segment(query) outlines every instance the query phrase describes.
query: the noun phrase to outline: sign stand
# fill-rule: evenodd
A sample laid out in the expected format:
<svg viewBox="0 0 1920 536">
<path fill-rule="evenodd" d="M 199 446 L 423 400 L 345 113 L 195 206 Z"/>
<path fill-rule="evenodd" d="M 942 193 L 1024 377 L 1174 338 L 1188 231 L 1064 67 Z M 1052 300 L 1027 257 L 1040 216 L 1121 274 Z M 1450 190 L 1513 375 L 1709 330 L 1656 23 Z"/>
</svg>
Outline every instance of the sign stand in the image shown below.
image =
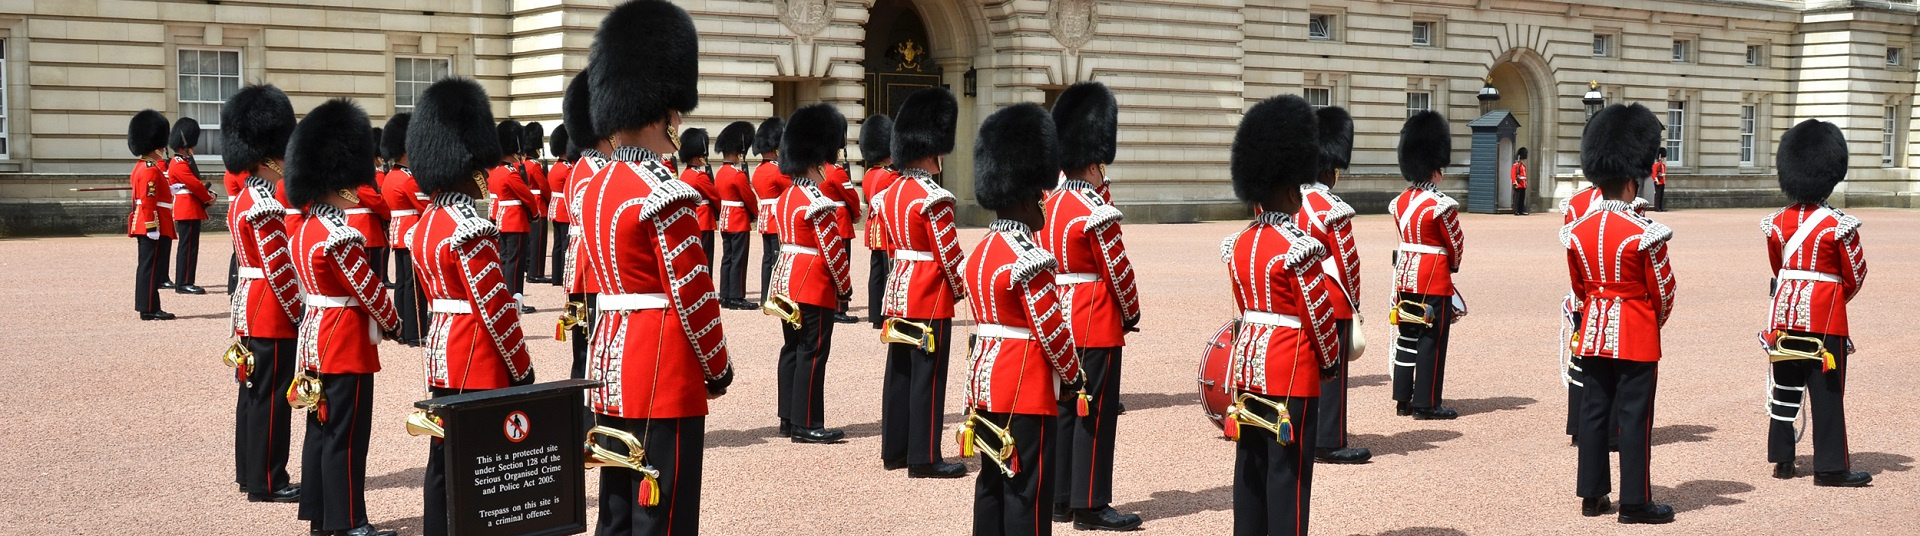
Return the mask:
<svg viewBox="0 0 1920 536">
<path fill-rule="evenodd" d="M 448 530 L 452 534 L 488 536 L 558 536 L 587 532 L 583 446 L 585 441 L 583 391 L 601 385 L 595 381 L 572 379 L 554 382 L 466 393 L 415 402 L 415 406 L 439 418 L 445 437 L 440 443 L 446 461 Z"/>
</svg>

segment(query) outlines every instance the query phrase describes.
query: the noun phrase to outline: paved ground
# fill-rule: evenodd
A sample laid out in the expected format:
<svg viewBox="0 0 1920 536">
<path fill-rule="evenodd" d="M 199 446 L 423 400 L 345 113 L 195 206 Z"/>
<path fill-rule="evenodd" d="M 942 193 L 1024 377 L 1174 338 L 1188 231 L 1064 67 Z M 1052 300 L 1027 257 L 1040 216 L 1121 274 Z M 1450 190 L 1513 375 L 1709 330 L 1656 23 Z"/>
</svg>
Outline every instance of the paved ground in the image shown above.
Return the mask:
<svg viewBox="0 0 1920 536">
<path fill-rule="evenodd" d="M 1641 530 L 1579 516 L 1573 489 L 1575 454 L 1562 433 L 1564 394 L 1555 369 L 1556 310 L 1567 282 L 1555 235 L 1559 216 L 1466 216 L 1467 265 L 1458 278 L 1474 310 L 1456 329 L 1446 390 L 1464 417 L 1447 423 L 1393 417 L 1381 343 L 1355 365 L 1352 441 L 1375 450 L 1376 462 L 1362 466 L 1320 466 L 1314 492 L 1313 528 L 1324 534 L 1764 533 L 1909 533 L 1919 517 L 1915 456 L 1920 456 L 1920 413 L 1890 409 L 1913 401 L 1920 373 L 1906 365 L 1920 338 L 1909 326 L 1920 291 L 1907 283 L 1920 261 L 1920 211 L 1860 210 L 1873 276 L 1852 310 L 1858 353 L 1848 400 L 1854 465 L 1877 478 L 1867 489 L 1815 488 L 1810 477 L 1774 481 L 1764 460 L 1764 360 L 1751 335 L 1761 327 L 1768 274 L 1756 224 L 1766 210 L 1713 210 L 1659 214 L 1678 232 L 1673 248 L 1680 287 L 1678 309 L 1666 332 L 1653 461 L 1656 497 L 1680 511 L 1675 526 Z M 230 483 L 232 378 L 217 357 L 227 342 L 227 303 L 219 285 L 228 251 L 225 235 L 208 235 L 202 255 L 210 296 L 163 296 L 176 322 L 140 322 L 131 310 L 132 241 L 118 236 L 0 241 L 0 326 L 0 506 L 0 534 L 124 534 L 174 529 L 203 534 L 303 534 L 292 505 L 247 504 Z M 960 534 L 969 526 L 972 479 L 931 481 L 880 470 L 877 405 L 882 346 L 866 325 L 841 326 L 829 375 L 828 424 L 847 428 L 851 440 L 835 446 L 796 445 L 774 437 L 773 366 L 779 338 L 775 320 L 755 312 L 727 312 L 726 321 L 740 378 L 709 419 L 703 528 L 710 534 Z M 1232 312 L 1216 244 L 1241 222 L 1128 227 L 1128 237 L 1145 296 L 1146 321 L 1128 349 L 1115 507 L 1146 517 L 1145 531 L 1160 534 L 1219 534 L 1230 527 L 1232 448 L 1200 414 L 1193 378 L 1200 345 Z M 388 343 L 378 381 L 368 495 L 373 522 L 418 534 L 426 440 L 405 435 L 401 420 L 422 393 L 420 351 Z M 1394 241 L 1385 215 L 1358 218 L 1368 312 L 1385 309 L 1386 253 Z M 567 370 L 565 344 L 535 340 L 536 368 L 548 380 Z M 535 339 L 547 332 L 561 298 L 552 287 L 533 286 Z M 1368 325 L 1371 341 L 1389 341 L 1385 323 Z M 948 423 L 957 423 L 958 389 L 951 389 Z M 1802 444 L 1801 471 L 1811 471 L 1807 445 Z M 969 248 L 980 236 L 976 229 L 963 234 Z M 856 280 L 865 281 L 865 262 L 856 262 Z"/>
</svg>

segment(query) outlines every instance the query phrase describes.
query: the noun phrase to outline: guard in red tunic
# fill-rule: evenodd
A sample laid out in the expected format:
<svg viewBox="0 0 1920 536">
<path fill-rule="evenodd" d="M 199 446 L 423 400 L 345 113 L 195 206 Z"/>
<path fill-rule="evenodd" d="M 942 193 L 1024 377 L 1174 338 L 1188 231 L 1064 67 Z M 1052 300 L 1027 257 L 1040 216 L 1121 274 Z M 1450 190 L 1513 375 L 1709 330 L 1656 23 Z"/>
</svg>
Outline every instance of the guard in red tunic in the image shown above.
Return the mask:
<svg viewBox="0 0 1920 536">
<path fill-rule="evenodd" d="M 952 332 L 955 304 L 967 295 L 961 269 L 964 258 L 960 248 L 954 214 L 955 196 L 933 181 L 933 174 L 940 172 L 944 156 L 953 150 L 958 104 L 947 90 L 935 88 L 915 92 L 902 105 L 891 132 L 889 151 L 901 173 L 874 204 L 881 211 L 882 229 L 893 254 L 880 310 L 906 337 L 917 337 L 919 343 L 897 341 L 882 334 L 882 340 L 889 342 L 883 387 L 881 449 L 883 465 L 889 469 L 910 468 L 909 477 L 953 478 L 966 475 L 963 464 L 945 462 L 940 450 L 949 357 L 953 347 Z"/>
<path fill-rule="evenodd" d="M 745 299 L 745 284 L 751 244 L 749 233 L 760 207 L 745 167 L 744 159 L 753 144 L 755 130 L 753 124 L 743 121 L 735 121 L 724 128 L 716 139 L 715 150 L 722 154 L 723 162 L 715 174 L 716 190 L 719 206 L 716 225 L 721 237 L 723 252 L 718 276 L 720 299 L 723 308 L 739 310 L 753 310 L 759 307 Z"/>
<path fill-rule="evenodd" d="M 1295 215 L 1295 224 L 1327 250 L 1327 258 L 1320 262 L 1322 270 L 1328 277 L 1327 291 L 1332 303 L 1335 333 L 1340 337 L 1340 362 L 1333 374 L 1323 380 L 1318 406 L 1315 460 L 1322 463 L 1357 464 L 1369 461 L 1372 453 L 1366 448 L 1348 446 L 1347 392 L 1350 360 L 1354 357 L 1359 326 L 1360 257 L 1351 226 L 1355 210 L 1331 190 L 1349 164 L 1354 134 L 1352 118 L 1344 108 L 1329 106 L 1317 109 L 1320 168 L 1315 182 L 1301 186 L 1301 207 Z"/>
<path fill-rule="evenodd" d="M 174 265 L 175 293 L 204 295 L 205 289 L 195 286 L 200 238 L 203 222 L 208 218 L 207 207 L 214 199 L 206 183 L 201 179 L 193 156 L 200 134 L 200 127 L 193 118 L 182 118 L 175 122 L 169 142 L 173 155 L 169 162 L 167 174 L 173 185 L 175 231 L 179 242 Z"/>
<path fill-rule="evenodd" d="M 797 443 L 833 443 L 844 439 L 844 431 L 824 427 L 824 384 L 835 322 L 832 317 L 843 297 L 851 294 L 849 250 L 839 236 L 835 204 L 822 190 L 825 171 L 845 143 L 845 118 L 829 104 L 815 104 L 798 109 L 788 120 L 780 142 L 779 173 L 794 181 L 762 217 L 774 224 L 781 240 L 767 301 L 768 311 L 780 311 L 784 342 L 778 358 L 778 412 L 780 433 Z"/>
<path fill-rule="evenodd" d="M 377 344 L 394 336 L 400 319 L 382 285 L 373 274 L 361 234 L 348 224 L 346 209 L 358 206 L 357 188 L 374 180 L 374 151 L 367 114 L 349 99 L 331 99 L 308 113 L 295 127 L 286 150 L 286 189 L 289 203 L 306 208 L 301 224 L 291 232 L 291 252 L 306 307 L 296 346 L 302 373 L 287 397 L 308 410 L 302 464 L 304 487 L 298 517 L 310 522 L 312 532 L 364 536 L 397 534 L 390 530 L 379 530 L 369 523 L 364 496 L 367 458 L 374 401 L 374 375 L 381 367 Z"/>
<path fill-rule="evenodd" d="M 1068 318 L 1071 304 L 1062 301 L 1055 283 L 1056 260 L 1039 242 L 1034 233 L 1045 230 L 1044 196 L 1056 184 L 1059 171 L 1054 123 L 1047 111 L 1034 103 L 1021 103 L 1002 109 L 985 119 L 976 142 L 974 188 L 978 205 L 997 214 L 982 242 L 974 248 L 963 271 L 976 327 L 964 397 L 970 414 L 960 434 L 963 454 L 978 449 L 982 468 L 975 487 L 973 535 L 1044 535 L 1052 533 L 1047 505 L 1054 495 L 1050 454 L 1061 396 L 1083 397 L 1086 378 L 1074 353 Z M 908 154 L 898 147 L 904 135 L 899 126 L 912 124 L 909 110 L 902 109 L 896 128 L 896 155 Z"/>
<path fill-rule="evenodd" d="M 1100 197 L 1094 185 L 1104 181 L 1104 168 L 1117 157 L 1117 100 L 1103 83 L 1085 82 L 1073 85 L 1060 94 L 1051 112 L 1059 143 L 1059 162 L 1066 179 L 1045 196 L 1045 229 L 1037 233 L 1040 245 L 1056 259 L 1054 277 L 1078 358 L 1086 374 L 1087 416 L 1078 416 L 1079 396 L 1059 398 L 1060 410 L 1054 444 L 1052 513 L 1055 521 L 1072 521 L 1077 530 L 1132 530 L 1141 524 L 1140 516 L 1111 509 L 1113 466 L 1125 333 L 1136 329 L 1141 312 L 1134 274 L 1121 234 L 1122 213 Z"/>
<path fill-rule="evenodd" d="M 485 192 L 476 178 L 499 159 L 497 142 L 489 134 L 493 125 L 487 96 L 477 83 L 467 79 L 445 79 L 426 88 L 415 108 L 416 118 L 408 132 L 411 145 L 420 151 L 410 168 L 421 188 L 435 199 L 408 236 L 407 247 L 429 299 L 433 322 L 425 345 L 426 381 L 430 396 L 436 397 L 533 383 L 534 377 L 523 334 L 520 313 L 507 288 L 498 251 L 497 227 L 474 208 L 475 200 Z M 426 467 L 424 533 L 433 536 L 447 534 L 447 479 L 442 438 L 433 438 Z"/>
<path fill-rule="evenodd" d="M 535 215 L 530 219 L 528 241 L 523 256 L 525 283 L 548 283 L 552 280 L 546 276 L 547 234 L 549 230 L 549 215 L 546 210 L 552 193 L 547 188 L 546 166 L 541 160 L 541 151 L 545 146 L 545 129 L 539 122 L 529 122 L 524 126 L 520 140 L 521 156 L 517 168 L 537 202 L 530 213 Z"/>
<path fill-rule="evenodd" d="M 160 309 L 159 291 L 166 279 L 166 258 L 170 243 L 176 232 L 172 217 L 172 209 L 175 196 L 161 160 L 168 141 L 169 127 L 167 120 L 159 112 L 144 109 L 130 120 L 127 142 L 129 149 L 139 160 L 134 166 L 130 179 L 133 196 L 133 208 L 128 219 L 127 234 L 137 240 L 139 255 L 135 275 L 135 307 L 142 320 L 172 320 L 174 315 Z"/>
<path fill-rule="evenodd" d="M 1302 204 L 1300 186 L 1311 184 L 1321 171 L 1318 117 L 1306 100 L 1291 95 L 1269 98 L 1251 108 L 1243 118 L 1232 145 L 1230 168 L 1236 197 L 1259 205 L 1260 213 L 1247 228 L 1224 239 L 1220 250 L 1229 269 L 1235 305 L 1241 312 L 1234 328 L 1227 378 L 1228 392 L 1238 395 L 1226 418 L 1224 432 L 1237 441 L 1234 486 L 1234 534 L 1248 535 L 1308 533 L 1314 448 L 1317 440 L 1317 404 L 1323 380 L 1334 375 L 1340 359 L 1340 339 L 1334 327 L 1334 278 L 1321 269 L 1330 252 L 1293 221 Z"/>
<path fill-rule="evenodd" d="M 885 316 L 882 312 L 883 299 L 890 262 L 888 241 L 880 219 L 884 211 L 879 204 L 888 188 L 899 176 L 894 170 L 890 147 L 894 122 L 886 115 L 874 115 L 862 122 L 859 143 L 865 173 L 859 185 L 866 202 L 860 204 L 867 213 L 864 232 L 865 244 L 869 251 L 869 278 L 867 285 L 869 300 L 869 320 L 874 329 L 882 329 Z"/>
<path fill-rule="evenodd" d="M 583 229 L 581 252 L 588 275 L 597 279 L 599 293 L 588 378 L 606 383 L 588 394 L 601 425 L 627 431 L 644 442 L 646 464 L 657 471 L 657 477 L 623 469 L 601 469 L 598 535 L 698 535 L 705 422 L 709 399 L 722 395 L 733 378 L 717 299 L 698 239 L 698 191 L 676 179 L 659 156 L 674 153 L 681 114 L 692 111 L 698 103 L 698 47 L 695 27 L 685 11 L 664 0 L 632 0 L 615 8 L 602 20 L 588 62 L 592 129 L 611 139 L 614 160 L 583 184 L 574 224 Z M 606 438 L 602 445 L 623 453 L 625 446 Z"/>
<path fill-rule="evenodd" d="M 1514 214 L 1522 216 L 1530 214 L 1527 203 L 1528 177 L 1526 163 L 1528 156 L 1527 148 L 1521 147 L 1514 153 L 1514 161 L 1510 169 L 1510 178 L 1513 190 L 1512 199 L 1514 210 Z"/>
<path fill-rule="evenodd" d="M 355 191 L 360 202 L 354 207 L 345 209 L 349 225 L 366 237 L 366 247 L 373 271 L 384 283 L 385 268 L 387 264 L 389 240 L 387 234 L 390 211 L 382 193 L 376 186 L 380 178 L 377 172 L 374 182 L 360 186 Z"/>
<path fill-rule="evenodd" d="M 778 165 L 779 145 L 785 125 L 784 120 L 777 117 L 769 117 L 761 123 L 756 132 L 752 150 L 762 157 L 762 162 L 754 168 L 751 178 L 751 186 L 757 198 L 758 214 L 758 230 L 761 234 L 762 248 L 761 274 L 762 278 L 762 299 L 768 296 L 774 265 L 779 256 L 779 239 L 773 206 L 792 183 L 791 178 L 781 173 Z"/>
<path fill-rule="evenodd" d="M 554 286 L 564 288 L 566 283 L 565 270 L 566 251 L 571 240 L 569 236 L 571 220 L 567 192 L 572 173 L 572 163 L 579 158 L 569 142 L 569 134 L 563 125 L 555 128 L 549 137 L 549 154 L 556 159 L 547 169 L 545 190 L 547 197 L 545 212 L 552 223 L 553 231 L 550 249 L 550 276 L 547 280 Z"/>
<path fill-rule="evenodd" d="M 830 163 L 823 169 L 824 179 L 817 184 L 822 194 L 834 204 L 837 233 L 836 239 L 843 243 L 842 247 L 851 253 L 855 219 L 852 207 L 859 205 L 859 194 L 853 188 L 849 170 L 843 163 Z M 859 323 L 859 318 L 847 314 L 851 301 L 851 293 L 841 300 L 831 318 L 833 322 L 844 324 Z"/>
<path fill-rule="evenodd" d="M 1392 397 L 1397 401 L 1396 413 L 1424 420 L 1457 418 L 1457 411 L 1442 405 L 1442 392 L 1450 326 L 1464 312 L 1451 276 L 1460 269 L 1464 238 L 1457 218 L 1458 202 L 1441 191 L 1438 184 L 1451 156 L 1451 132 L 1446 118 L 1429 110 L 1410 117 L 1402 129 L 1398 154 L 1401 173 L 1411 185 L 1388 205 L 1401 242 L 1395 253 L 1393 311 L 1390 322 L 1398 325 L 1394 348 Z"/>
<path fill-rule="evenodd" d="M 595 306 L 599 283 L 590 270 L 589 258 L 582 253 L 581 198 L 585 191 L 584 184 L 609 164 L 604 155 L 612 150 L 605 137 L 593 130 L 590 92 L 587 73 L 583 72 L 574 76 L 563 97 L 563 122 L 568 135 L 569 147 L 566 153 L 571 161 L 565 187 L 558 191 L 565 200 L 562 210 L 568 213 L 569 226 L 562 275 L 570 304 L 581 304 L 564 313 L 561 326 L 572 325 L 564 334 L 571 344 L 572 356 L 569 378 L 582 379 L 587 378 L 589 351 L 596 315 Z M 588 428 L 592 427 L 594 418 L 590 410 L 583 423 Z"/>
<path fill-rule="evenodd" d="M 488 176 L 488 186 L 491 199 L 490 216 L 500 227 L 502 249 L 508 283 L 516 301 L 520 301 L 524 312 L 533 312 L 533 308 L 524 303 L 525 270 L 529 235 L 532 231 L 531 219 L 538 216 L 539 203 L 519 171 L 519 146 L 524 128 L 517 121 L 507 120 L 497 126 L 497 138 L 502 149 L 501 162 L 491 170 Z"/>
<path fill-rule="evenodd" d="M 1568 390 L 1567 418 L 1565 431 L 1574 446 L 1579 445 L 1577 437 L 1580 426 L 1580 407 L 1585 397 L 1584 385 L 1586 381 L 1573 355 L 1573 347 L 1561 343 L 1562 379 Z M 1560 204 L 1560 211 L 1563 215 L 1563 225 L 1569 224 L 1595 210 L 1604 199 L 1602 192 L 1596 187 L 1589 185 L 1576 192 Z M 1580 328 L 1579 303 L 1570 290 L 1562 305 L 1562 327 L 1561 340 L 1569 340 Z M 1608 444 L 1611 450 L 1618 451 L 1619 428 L 1613 424 L 1616 420 L 1614 413 L 1609 413 L 1609 424 L 1606 428 L 1609 432 Z M 1644 215 L 1649 205 L 1645 199 L 1636 197 L 1630 205 L 1636 214 Z M 1615 413 L 1619 404 L 1615 401 Z"/>
<path fill-rule="evenodd" d="M 681 133 L 679 158 L 685 167 L 680 172 L 679 179 L 696 189 L 701 194 L 702 200 L 696 211 L 700 226 L 701 248 L 706 252 L 709 269 L 713 268 L 713 258 L 716 252 L 714 240 L 719 206 L 718 194 L 708 161 L 710 139 L 705 129 L 689 128 Z"/>
<path fill-rule="evenodd" d="M 411 161 L 406 142 L 410 127 L 411 113 L 400 113 L 390 118 L 382 130 L 381 151 L 389 167 L 382 184 L 381 194 L 389 210 L 387 233 L 394 251 L 392 284 L 394 300 L 401 319 L 397 340 L 412 347 L 421 344 L 424 333 L 422 329 L 429 317 L 428 304 L 424 289 L 416 276 L 408 244 L 408 235 L 429 203 L 429 198 L 421 189 L 409 165 Z"/>
<path fill-rule="evenodd" d="M 1577 492 L 1583 500 L 1582 513 L 1590 518 L 1611 511 L 1607 427 L 1618 425 L 1621 490 L 1619 523 L 1666 523 L 1674 519 L 1671 507 L 1652 502 L 1649 466 L 1655 389 L 1661 350 L 1660 332 L 1673 310 L 1675 282 L 1666 247 L 1673 231 L 1635 212 L 1630 202 L 1654 159 L 1661 128 L 1655 116 L 1641 105 L 1609 105 L 1590 120 L 1582 140 L 1581 163 L 1586 176 L 1605 196 L 1588 214 L 1563 227 L 1559 238 L 1567 250 L 1569 273 L 1581 327 L 1569 343 L 1586 384 L 1581 412 Z"/>
<path fill-rule="evenodd" d="M 1652 168 L 1651 177 L 1654 184 L 1654 198 L 1652 202 L 1656 211 L 1665 213 L 1666 209 L 1664 192 L 1667 178 L 1667 168 L 1666 164 L 1667 150 L 1664 146 L 1658 149 L 1657 158 Z"/>
<path fill-rule="evenodd" d="M 287 96 L 271 84 L 241 87 L 221 108 L 222 159 L 229 176 L 238 178 L 241 186 L 232 194 L 226 218 L 237 260 L 235 290 L 231 296 L 232 332 L 251 356 L 251 368 L 239 382 L 237 453 L 239 484 L 253 502 L 299 502 L 300 486 L 292 484 L 286 468 L 290 450 L 291 410 L 285 394 L 296 373 L 296 329 L 303 314 L 282 203 L 276 198 L 288 138 L 295 127 L 295 115 Z"/>
<path fill-rule="evenodd" d="M 1781 140 L 1776 162 L 1782 192 L 1795 203 L 1761 221 L 1774 278 L 1768 328 L 1762 335 L 1776 359 L 1772 362 L 1768 461 L 1775 464 L 1774 477 L 1788 479 L 1795 475 L 1796 418 L 1806 412 L 1813 432 L 1814 483 L 1819 486 L 1861 487 L 1873 481 L 1869 473 L 1851 470 L 1844 406 L 1846 367 L 1852 350 L 1846 305 L 1858 294 L 1868 272 L 1859 234 L 1860 220 L 1828 205 L 1826 199 L 1847 174 L 1848 146 L 1839 128 L 1830 123 L 1807 120 L 1789 130 Z"/>
<path fill-rule="evenodd" d="M 245 187 L 243 177 L 229 171 L 223 173 L 223 185 L 231 202 L 231 198 L 237 195 L 239 190 Z M 238 285 L 238 252 L 234 251 L 230 256 L 227 292 L 230 296 Z"/>
</svg>

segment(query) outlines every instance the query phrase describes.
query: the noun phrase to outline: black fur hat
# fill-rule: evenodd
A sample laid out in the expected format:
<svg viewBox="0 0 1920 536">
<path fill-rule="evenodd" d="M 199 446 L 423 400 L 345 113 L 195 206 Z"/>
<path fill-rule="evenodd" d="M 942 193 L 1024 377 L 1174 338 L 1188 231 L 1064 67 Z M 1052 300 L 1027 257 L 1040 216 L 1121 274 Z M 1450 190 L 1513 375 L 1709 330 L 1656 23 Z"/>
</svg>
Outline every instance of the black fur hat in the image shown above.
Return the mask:
<svg viewBox="0 0 1920 536">
<path fill-rule="evenodd" d="M 388 160 L 390 164 L 397 164 L 400 158 L 408 156 L 406 144 L 411 117 L 411 113 L 399 113 L 389 118 L 385 125 L 380 142 L 381 146 L 382 156 Z"/>
<path fill-rule="evenodd" d="M 168 147 L 176 151 L 185 148 L 192 148 L 197 147 L 201 133 L 200 125 L 195 119 L 182 117 L 174 123 L 168 143 Z"/>
<path fill-rule="evenodd" d="M 409 155 L 411 169 L 422 192 L 433 194 L 454 189 L 473 180 L 473 174 L 499 164 L 502 154 L 487 94 L 475 81 L 462 78 L 448 78 L 434 83 L 423 91 L 414 108 L 413 118 L 419 121 L 406 129 L 406 148 Z"/>
<path fill-rule="evenodd" d="M 165 117 L 156 110 L 146 109 L 133 116 L 129 124 L 127 138 L 128 147 L 134 156 L 141 157 L 153 151 L 166 148 L 168 144 L 169 124 Z"/>
<path fill-rule="evenodd" d="M 549 137 L 549 156 L 557 158 L 564 158 L 572 153 L 569 137 L 569 132 L 564 124 L 555 128 L 551 133 Z"/>
<path fill-rule="evenodd" d="M 1323 173 L 1334 170 L 1349 168 L 1354 136 L 1354 126 L 1350 113 L 1343 108 L 1335 106 L 1325 106 L 1316 110 L 1319 147 L 1319 171 Z"/>
<path fill-rule="evenodd" d="M 785 121 L 778 117 L 769 117 L 761 122 L 755 133 L 752 149 L 752 153 L 762 155 L 779 149 L 785 127 Z"/>
<path fill-rule="evenodd" d="M 284 157 L 287 143 L 296 125 L 295 113 L 287 96 L 278 88 L 269 84 L 244 86 L 222 105 L 220 134 L 222 138 L 221 156 L 227 170 L 235 173 L 248 172 L 266 160 Z"/>
<path fill-rule="evenodd" d="M 594 128 L 591 106 L 591 91 L 587 74 L 583 72 L 574 77 L 563 94 L 563 126 L 569 132 L 570 142 L 581 149 L 597 147 L 598 141 L 606 137 Z"/>
<path fill-rule="evenodd" d="M 1816 203 L 1826 199 L 1838 183 L 1844 180 L 1848 170 L 1848 146 L 1841 130 L 1831 123 L 1809 119 L 1794 126 L 1782 136 L 1776 155 L 1776 164 L 1781 191 L 1796 202 Z"/>
<path fill-rule="evenodd" d="M 723 155 L 740 154 L 747 154 L 753 146 L 756 133 L 754 125 L 746 121 L 735 121 L 723 128 L 716 139 L 714 149 Z"/>
<path fill-rule="evenodd" d="M 1669 154 L 1665 146 L 1660 146 L 1657 152 L 1657 156 L 1660 158 L 1667 158 Z"/>
<path fill-rule="evenodd" d="M 497 141 L 503 155 L 515 155 L 521 153 L 521 136 L 525 128 L 516 120 L 509 119 L 499 123 L 496 127 Z"/>
<path fill-rule="evenodd" d="M 681 162 L 690 162 L 695 158 L 708 157 L 709 136 L 704 128 L 689 128 L 680 132 L 680 147 L 678 155 Z"/>
<path fill-rule="evenodd" d="M 792 178 L 806 176 L 811 168 L 834 162 L 845 145 L 847 125 L 845 117 L 832 104 L 819 103 L 805 106 L 795 111 L 787 122 L 779 143 L 779 170 Z"/>
<path fill-rule="evenodd" d="M 989 210 L 999 210 L 1038 198 L 1057 184 L 1059 173 L 1059 140 L 1053 118 L 1046 110 L 1034 103 L 1019 103 L 1002 109 L 989 116 L 981 125 L 974 150 L 974 187 L 977 204 Z"/>
<path fill-rule="evenodd" d="M 382 145 L 384 141 L 384 130 L 380 127 L 373 127 L 370 132 L 369 142 L 373 144 L 373 149 L 375 157 L 379 159 L 384 159 L 384 154 L 382 151 Z"/>
<path fill-rule="evenodd" d="M 698 103 L 698 38 L 692 20 L 684 10 L 665 0 L 632 0 L 619 5 L 604 17 L 597 32 L 589 55 L 587 71 L 594 98 L 591 103 L 592 119 L 598 131 L 605 134 L 641 127 L 667 118 L 670 110 L 683 113 L 693 111 Z"/>
<path fill-rule="evenodd" d="M 543 142 L 546 135 L 544 127 L 538 122 L 529 122 L 524 126 L 520 140 L 521 153 L 531 157 L 546 146 Z"/>
<path fill-rule="evenodd" d="M 1407 119 L 1400 134 L 1398 153 L 1399 166 L 1404 179 L 1410 182 L 1430 181 L 1434 171 L 1443 171 L 1451 160 L 1451 138 L 1450 125 L 1445 117 L 1435 111 L 1421 111 Z"/>
<path fill-rule="evenodd" d="M 1589 120 L 1581 142 L 1581 167 L 1587 179 L 1597 185 L 1612 182 L 1641 179 L 1650 175 L 1661 139 L 1662 126 L 1656 116 L 1642 105 L 1636 103 L 1629 105 L 1616 104 L 1607 106 Z"/>
<path fill-rule="evenodd" d="M 891 142 L 891 154 L 897 164 L 906 165 L 921 160 L 951 153 L 955 144 L 955 132 L 957 116 L 957 103 L 951 93 L 941 88 L 929 88 L 915 92 L 903 103 L 894 119 L 894 129 Z"/>
<path fill-rule="evenodd" d="M 1521 147 L 1515 152 L 1514 157 L 1517 160 L 1526 160 L 1529 154 L 1527 148 Z"/>
<path fill-rule="evenodd" d="M 1320 151 L 1318 117 L 1313 107 L 1298 95 L 1284 95 L 1269 98 L 1256 104 L 1245 113 L 1236 131 L 1230 152 L 1230 173 L 1236 197 L 1244 201 L 1257 203 L 1265 201 L 1275 190 L 1292 189 L 1314 182 L 1318 178 Z"/>
<path fill-rule="evenodd" d="M 1060 142 L 1059 160 L 1063 170 L 1079 170 L 1095 164 L 1110 164 L 1115 160 L 1117 152 L 1117 100 L 1110 90 L 1101 82 L 1082 82 L 1070 86 L 1058 96 L 1052 110 L 1052 116 Z"/>
<path fill-rule="evenodd" d="M 863 159 L 870 165 L 887 160 L 891 157 L 891 142 L 894 123 L 887 115 L 875 115 L 867 118 L 862 123 L 858 144 Z"/>
<path fill-rule="evenodd" d="M 372 184 L 375 177 L 374 158 L 374 144 L 371 139 L 371 124 L 366 112 L 350 99 L 336 98 L 327 101 L 309 112 L 297 125 L 288 143 L 285 167 L 285 183 L 287 199 L 293 207 L 305 207 L 324 198 L 329 192 Z"/>
</svg>

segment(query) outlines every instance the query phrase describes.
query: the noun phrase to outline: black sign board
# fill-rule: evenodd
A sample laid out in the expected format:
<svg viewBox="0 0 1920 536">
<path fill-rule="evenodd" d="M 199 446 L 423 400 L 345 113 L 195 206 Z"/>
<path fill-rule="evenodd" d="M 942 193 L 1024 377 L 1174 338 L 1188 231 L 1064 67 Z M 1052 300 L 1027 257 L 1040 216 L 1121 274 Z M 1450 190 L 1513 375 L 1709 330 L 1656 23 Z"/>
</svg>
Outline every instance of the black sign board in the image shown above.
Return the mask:
<svg viewBox="0 0 1920 536">
<path fill-rule="evenodd" d="M 587 531 L 583 454 L 585 437 L 582 390 L 599 386 L 599 382 L 575 379 L 510 388 L 466 393 L 415 402 L 415 406 L 441 417 L 444 431 L 449 526 L 450 534 L 485 536 L 553 536 L 579 534 Z"/>
</svg>

